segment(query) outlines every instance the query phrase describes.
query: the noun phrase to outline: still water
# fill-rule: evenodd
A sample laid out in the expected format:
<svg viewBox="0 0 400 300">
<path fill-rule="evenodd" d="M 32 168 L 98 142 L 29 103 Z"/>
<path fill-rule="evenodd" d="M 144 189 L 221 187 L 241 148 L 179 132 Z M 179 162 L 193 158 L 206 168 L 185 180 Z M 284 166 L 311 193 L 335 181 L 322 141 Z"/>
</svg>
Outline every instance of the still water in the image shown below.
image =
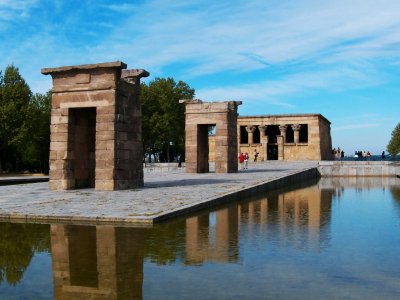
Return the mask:
<svg viewBox="0 0 400 300">
<path fill-rule="evenodd" d="M 316 183 L 306 183 L 298 187 L 263 195 L 209 211 L 161 224 L 151 228 L 137 228 L 104 226 L 50 225 L 0 223 L 0 299 L 214 299 L 400 299 L 400 179 L 359 178 L 355 179 L 322 179 Z"/>
</svg>

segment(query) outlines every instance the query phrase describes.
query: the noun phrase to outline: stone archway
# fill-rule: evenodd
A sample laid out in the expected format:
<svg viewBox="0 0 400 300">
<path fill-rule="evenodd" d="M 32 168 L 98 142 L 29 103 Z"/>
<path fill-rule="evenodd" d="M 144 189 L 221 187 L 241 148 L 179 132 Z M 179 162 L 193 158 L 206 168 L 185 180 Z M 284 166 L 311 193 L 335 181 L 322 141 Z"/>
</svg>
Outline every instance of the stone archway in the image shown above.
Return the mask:
<svg viewBox="0 0 400 300">
<path fill-rule="evenodd" d="M 186 142 L 185 140 L 186 173 L 204 173 L 209 172 L 208 155 L 208 129 L 210 125 L 216 125 L 215 140 L 215 173 L 234 173 L 238 171 L 237 147 L 237 106 L 243 103 L 239 101 L 211 102 L 205 102 L 197 100 L 181 100 L 180 103 L 184 103 L 186 107 L 185 120 Z"/>
</svg>

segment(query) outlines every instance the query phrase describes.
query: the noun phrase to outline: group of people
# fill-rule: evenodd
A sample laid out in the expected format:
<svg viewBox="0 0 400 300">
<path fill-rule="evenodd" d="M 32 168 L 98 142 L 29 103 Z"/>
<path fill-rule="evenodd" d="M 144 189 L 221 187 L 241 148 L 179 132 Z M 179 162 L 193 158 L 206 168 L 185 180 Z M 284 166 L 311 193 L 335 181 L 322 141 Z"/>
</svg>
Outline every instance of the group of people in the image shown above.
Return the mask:
<svg viewBox="0 0 400 300">
<path fill-rule="evenodd" d="M 371 160 L 371 157 L 372 155 L 370 151 L 355 151 L 354 156 L 354 160 L 359 161 L 367 161 Z M 344 151 L 339 147 L 336 149 L 337 148 L 333 148 L 332 153 L 332 158 L 335 160 L 343 160 L 344 158 Z M 385 151 L 382 151 L 381 158 L 381 160 L 385 160 L 386 159 L 386 155 Z"/>
<path fill-rule="evenodd" d="M 247 152 L 243 154 L 242 152 L 241 152 L 238 157 L 240 165 L 240 169 L 248 169 L 249 155 Z M 256 162 L 258 158 L 259 154 L 255 148 L 254 153 L 254 162 Z"/>
<path fill-rule="evenodd" d="M 239 155 L 240 170 L 241 169 L 248 169 L 248 166 L 249 156 L 247 152 L 244 154 L 241 152 Z"/>
<path fill-rule="evenodd" d="M 334 160 L 343 160 L 344 156 L 344 152 L 339 146 L 336 150 L 336 148 L 333 148 L 332 152 L 332 156 Z"/>
<path fill-rule="evenodd" d="M 354 158 L 356 160 L 370 160 L 371 156 L 371 155 L 370 151 L 355 151 Z"/>
</svg>

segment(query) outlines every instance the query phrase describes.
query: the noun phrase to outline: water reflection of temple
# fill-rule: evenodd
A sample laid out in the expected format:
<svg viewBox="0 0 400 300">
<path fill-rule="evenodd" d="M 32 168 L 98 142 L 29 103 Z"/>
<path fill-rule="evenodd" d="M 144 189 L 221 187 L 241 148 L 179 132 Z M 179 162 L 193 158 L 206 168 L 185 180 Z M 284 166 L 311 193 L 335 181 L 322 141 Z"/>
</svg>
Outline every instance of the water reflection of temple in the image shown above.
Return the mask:
<svg viewBox="0 0 400 300">
<path fill-rule="evenodd" d="M 269 194 L 267 197 L 244 203 L 239 206 L 240 222 L 243 224 L 248 222 L 248 230 L 262 232 L 266 239 L 270 239 L 275 242 L 276 238 L 272 235 L 279 235 L 278 241 L 284 246 L 299 248 L 303 250 L 318 250 L 328 242 L 328 226 L 330 222 L 331 212 L 332 194 L 321 190 L 314 186 L 306 188 L 282 193 Z"/>
<path fill-rule="evenodd" d="M 269 194 L 261 198 L 235 203 L 212 212 L 206 212 L 149 229 L 133 228 L 117 228 L 109 226 L 89 226 L 51 225 L 51 242 L 54 278 L 54 291 L 56 299 L 141 299 L 144 277 L 144 262 L 146 261 L 162 265 L 172 263 L 182 262 L 186 265 L 197 265 L 209 262 L 222 263 L 238 263 L 240 255 L 240 238 L 261 240 L 263 246 L 268 247 L 270 242 L 276 242 L 278 246 L 289 247 L 303 251 L 318 250 L 328 241 L 331 210 L 332 192 L 313 187 L 280 193 Z"/>
<path fill-rule="evenodd" d="M 210 214 L 206 213 L 186 219 L 185 229 L 186 235 L 186 264 L 200 264 L 204 262 L 236 262 L 239 258 L 239 248 L 240 230 L 244 229 L 249 232 L 248 237 L 261 235 L 267 237 L 278 233 L 280 242 L 287 246 L 291 246 L 305 250 L 318 250 L 328 242 L 331 211 L 332 195 L 331 191 L 320 190 L 316 185 L 312 187 L 281 193 L 270 194 L 266 197 L 229 206 Z"/>
</svg>

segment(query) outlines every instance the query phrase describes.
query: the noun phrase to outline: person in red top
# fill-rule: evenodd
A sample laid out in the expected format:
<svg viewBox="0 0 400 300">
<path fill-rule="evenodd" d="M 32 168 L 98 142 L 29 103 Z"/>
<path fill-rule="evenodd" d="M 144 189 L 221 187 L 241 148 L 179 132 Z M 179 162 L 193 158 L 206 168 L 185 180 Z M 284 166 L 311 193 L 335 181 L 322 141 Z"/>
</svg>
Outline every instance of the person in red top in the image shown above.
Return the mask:
<svg viewBox="0 0 400 300">
<path fill-rule="evenodd" d="M 244 157 L 243 153 L 240 153 L 239 157 L 240 169 L 243 169 Z"/>
</svg>

